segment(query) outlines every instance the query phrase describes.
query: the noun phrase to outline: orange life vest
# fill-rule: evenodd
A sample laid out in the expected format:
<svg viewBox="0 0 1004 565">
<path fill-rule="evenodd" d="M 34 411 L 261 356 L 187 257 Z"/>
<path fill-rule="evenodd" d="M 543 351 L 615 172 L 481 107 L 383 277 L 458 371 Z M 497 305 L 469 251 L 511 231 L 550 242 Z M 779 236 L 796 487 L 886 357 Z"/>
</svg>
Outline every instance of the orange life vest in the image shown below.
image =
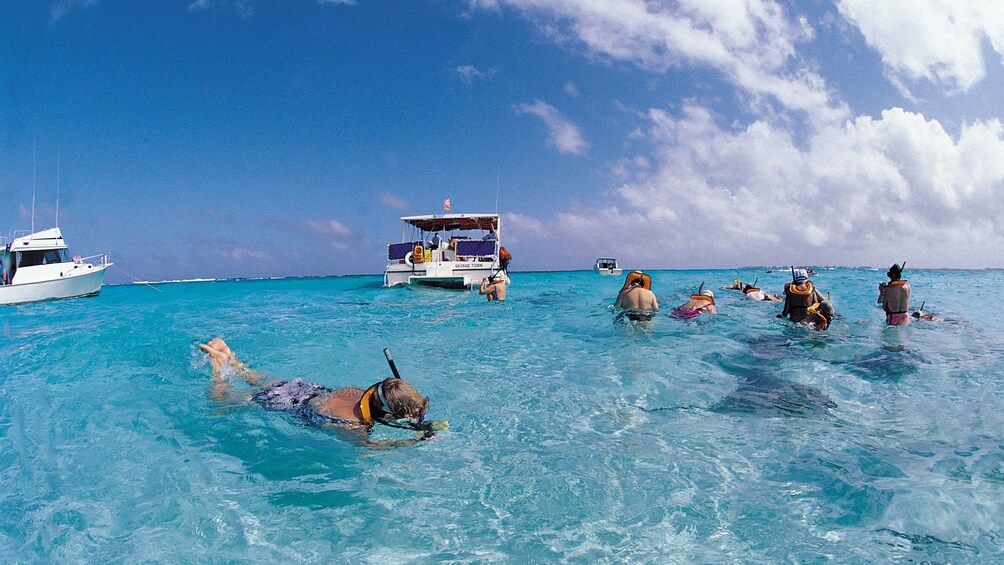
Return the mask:
<svg viewBox="0 0 1004 565">
<path fill-rule="evenodd" d="M 624 284 L 621 290 L 623 291 L 629 287 L 633 281 L 640 279 L 642 282 L 642 287 L 647 290 L 651 290 L 651 276 L 648 275 L 640 271 L 632 271 L 627 276 Z"/>
<path fill-rule="evenodd" d="M 811 282 L 807 281 L 805 290 L 800 289 L 793 283 L 786 285 L 786 291 L 789 308 L 789 312 L 804 316 L 808 308 L 815 304 L 814 297 L 813 286 Z"/>
<path fill-rule="evenodd" d="M 367 426 L 371 426 L 375 423 L 370 410 L 370 400 L 380 383 L 376 383 L 367 389 L 362 396 L 359 405 L 360 413 L 362 418 L 363 424 Z"/>
</svg>

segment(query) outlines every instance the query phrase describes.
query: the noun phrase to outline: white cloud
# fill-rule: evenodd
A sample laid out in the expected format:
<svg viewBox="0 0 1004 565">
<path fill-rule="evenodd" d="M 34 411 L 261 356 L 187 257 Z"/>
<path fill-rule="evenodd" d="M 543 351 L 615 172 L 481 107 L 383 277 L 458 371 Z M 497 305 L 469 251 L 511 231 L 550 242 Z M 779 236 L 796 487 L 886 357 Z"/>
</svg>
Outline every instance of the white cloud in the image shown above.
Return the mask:
<svg viewBox="0 0 1004 565">
<path fill-rule="evenodd" d="M 213 9 L 224 6 L 231 5 L 240 17 L 245 20 L 249 19 L 253 16 L 254 10 L 253 4 L 248 0 L 195 0 L 188 5 L 188 12 Z"/>
<path fill-rule="evenodd" d="M 773 100 L 785 109 L 803 111 L 812 122 L 824 124 L 842 120 L 848 116 L 847 106 L 833 100 L 825 80 L 797 57 L 796 44 L 812 40 L 813 32 L 804 19 L 789 22 L 780 4 L 771 0 L 735 0 L 716 2 L 701 0 L 679 0 L 675 2 L 644 0 L 495 0 L 470 3 L 471 8 L 495 9 L 500 5 L 511 6 L 538 22 L 540 27 L 560 41 L 575 40 L 594 53 L 633 63 L 646 70 L 660 73 L 674 67 L 709 67 L 717 70 L 730 82 L 750 95 L 750 104 L 755 107 Z"/>
<path fill-rule="evenodd" d="M 907 258 L 915 266 L 973 267 L 1004 266 L 1004 159 L 1004 128 L 998 120 L 968 124 L 954 140 L 937 121 L 897 108 L 884 111 L 879 119 L 862 117 L 819 130 L 803 145 L 795 145 L 790 133 L 760 121 L 735 131 L 721 128 L 708 109 L 689 103 L 678 117 L 661 110 L 650 110 L 648 135 L 658 148 L 651 157 L 651 171 L 642 166 L 617 191 L 622 207 L 574 208 L 538 225 L 532 217 L 509 222 L 509 234 L 534 242 L 542 239 L 543 223 L 550 237 L 583 251 L 574 261 L 583 264 L 591 260 L 592 248 L 583 241 L 587 235 L 601 233 L 605 243 L 615 242 L 623 257 L 632 263 L 652 267 L 728 266 L 798 264 L 882 265 Z M 631 168 L 624 160 L 616 166 Z"/>
<path fill-rule="evenodd" d="M 333 236 L 349 235 L 353 232 L 338 220 L 333 219 L 324 221 L 308 220 L 305 224 L 309 230 L 318 235 Z"/>
<path fill-rule="evenodd" d="M 1004 55 L 1004 4 L 998 0 L 884 0 L 880 2 L 869 0 L 839 0 L 838 7 L 842 15 L 858 27 L 869 45 L 880 54 L 890 79 L 907 95 L 906 81 L 926 80 L 944 86 L 953 91 L 967 91 L 984 78 L 986 71 L 984 56 L 984 42 L 988 40 L 999 55 Z"/>
<path fill-rule="evenodd" d="M 50 15 L 49 24 L 52 25 L 68 14 L 74 11 L 92 6 L 97 4 L 99 0 L 60 0 L 52 4 L 50 11 Z"/>
<path fill-rule="evenodd" d="M 221 4 L 221 0 L 196 0 L 189 4 L 188 9 L 190 11 L 194 11 L 212 8 Z"/>
<path fill-rule="evenodd" d="M 464 65 L 456 67 L 455 71 L 464 83 L 471 84 L 476 80 L 491 78 L 496 73 L 496 69 L 492 68 L 487 71 L 481 71 L 471 65 Z"/>
<path fill-rule="evenodd" d="M 248 261 L 261 261 L 269 258 L 268 254 L 259 250 L 251 250 L 244 248 L 235 248 L 223 254 L 223 256 L 232 260 L 241 262 Z"/>
<path fill-rule="evenodd" d="M 542 119 L 549 132 L 548 143 L 557 148 L 559 152 L 567 154 L 584 155 L 588 145 L 577 126 L 565 118 L 553 107 L 538 100 L 531 104 L 524 103 L 519 105 L 515 108 L 517 113 L 534 115 Z"/>
<path fill-rule="evenodd" d="M 512 228 L 518 233 L 526 236 L 539 237 L 546 236 L 547 232 L 543 222 L 535 218 L 521 214 L 515 213 L 507 213 L 503 215 L 508 229 Z"/>
<path fill-rule="evenodd" d="M 407 201 L 395 195 L 386 192 L 381 194 L 377 197 L 381 203 L 386 206 L 393 209 L 402 211 L 407 210 L 410 206 Z"/>
<path fill-rule="evenodd" d="M 564 92 L 571 98 L 579 98 L 581 95 L 580 91 L 578 87 L 575 83 L 571 82 L 566 82 L 563 87 Z"/>
</svg>

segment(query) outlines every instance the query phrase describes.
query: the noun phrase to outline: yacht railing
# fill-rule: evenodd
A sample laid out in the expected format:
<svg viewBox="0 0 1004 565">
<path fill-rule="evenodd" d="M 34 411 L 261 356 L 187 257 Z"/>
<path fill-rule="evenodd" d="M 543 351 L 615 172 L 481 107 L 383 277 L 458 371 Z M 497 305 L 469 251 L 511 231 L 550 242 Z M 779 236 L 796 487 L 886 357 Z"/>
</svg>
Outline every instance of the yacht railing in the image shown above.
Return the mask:
<svg viewBox="0 0 1004 565">
<path fill-rule="evenodd" d="M 12 232 L 13 233 L 0 235 L 0 246 L 6 247 L 6 245 L 13 243 L 17 239 L 26 236 L 31 235 L 32 232 L 29 230 L 16 230 Z"/>
<path fill-rule="evenodd" d="M 109 264 L 108 253 L 103 253 L 85 257 L 74 257 L 74 263 L 83 263 L 87 262 L 92 259 L 98 258 L 97 265 L 101 266 L 105 266 Z"/>
</svg>

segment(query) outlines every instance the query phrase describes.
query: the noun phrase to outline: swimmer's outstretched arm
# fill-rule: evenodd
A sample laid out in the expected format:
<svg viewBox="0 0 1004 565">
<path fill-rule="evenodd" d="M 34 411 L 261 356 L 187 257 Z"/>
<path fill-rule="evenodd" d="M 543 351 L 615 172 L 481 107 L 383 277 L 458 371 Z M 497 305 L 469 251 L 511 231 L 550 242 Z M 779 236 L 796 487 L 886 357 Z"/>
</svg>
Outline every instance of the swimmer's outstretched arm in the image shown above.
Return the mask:
<svg viewBox="0 0 1004 565">
<path fill-rule="evenodd" d="M 377 451 L 386 450 L 399 447 L 404 447 L 416 445 L 426 440 L 435 438 L 432 436 L 426 436 L 404 439 L 371 439 L 367 430 L 364 426 L 349 426 L 337 424 L 326 424 L 322 426 L 333 433 L 341 439 L 351 443 L 359 447 Z"/>
</svg>

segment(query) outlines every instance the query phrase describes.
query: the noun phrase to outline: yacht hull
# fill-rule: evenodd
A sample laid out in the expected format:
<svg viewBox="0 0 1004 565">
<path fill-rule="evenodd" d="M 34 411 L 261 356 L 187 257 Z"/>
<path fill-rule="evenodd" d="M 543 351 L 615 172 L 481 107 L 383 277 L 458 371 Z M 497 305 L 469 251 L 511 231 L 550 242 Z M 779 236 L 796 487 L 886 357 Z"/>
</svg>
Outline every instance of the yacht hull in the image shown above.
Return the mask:
<svg viewBox="0 0 1004 565">
<path fill-rule="evenodd" d="M 17 304 L 49 300 L 95 296 L 99 294 L 108 265 L 89 266 L 80 274 L 53 279 L 27 283 L 0 286 L 0 305 Z"/>
<path fill-rule="evenodd" d="M 490 277 L 498 271 L 497 263 L 467 263 L 455 264 L 451 262 L 418 264 L 413 268 L 406 265 L 390 265 L 385 272 L 384 286 L 390 287 L 400 285 L 415 285 L 455 289 L 469 289 L 478 288 L 484 278 Z"/>
</svg>

